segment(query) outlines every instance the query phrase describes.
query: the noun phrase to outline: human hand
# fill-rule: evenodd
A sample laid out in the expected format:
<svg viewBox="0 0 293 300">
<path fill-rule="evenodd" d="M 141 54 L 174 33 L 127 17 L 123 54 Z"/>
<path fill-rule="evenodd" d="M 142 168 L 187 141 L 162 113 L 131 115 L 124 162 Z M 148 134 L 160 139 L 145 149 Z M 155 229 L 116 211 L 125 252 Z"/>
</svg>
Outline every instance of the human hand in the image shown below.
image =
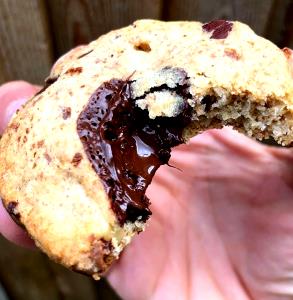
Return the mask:
<svg viewBox="0 0 293 300">
<path fill-rule="evenodd" d="M 127 299 L 146 299 L 243 300 L 270 300 L 293 299 L 293 178 L 292 174 L 293 150 L 269 147 L 251 140 L 229 129 L 208 131 L 190 140 L 188 145 L 183 145 L 173 150 L 170 164 L 183 171 L 165 166 L 159 169 L 147 193 L 151 200 L 153 215 L 146 231 L 135 238 L 110 273 L 108 279 L 121 296 Z M 293 77 L 293 50 L 284 47 L 284 53 L 290 63 Z"/>
<path fill-rule="evenodd" d="M 293 153 L 291 149 L 276 148 L 262 145 L 227 128 L 221 130 L 212 130 L 204 133 L 191 140 L 188 145 L 181 146 L 173 150 L 170 164 L 183 171 L 163 165 L 157 173 L 148 191 L 148 195 L 152 201 L 152 209 L 153 215 L 145 232 L 136 237 L 110 272 L 108 280 L 124 299 L 175 299 L 236 300 L 253 299 L 261 300 L 286 299 L 293 299 L 293 169 Z"/>
<path fill-rule="evenodd" d="M 183 171 L 165 166 L 159 169 L 148 191 L 152 204 L 153 215 L 146 231 L 138 236 L 123 253 L 122 257 L 109 274 L 108 280 L 124 299 L 150 299 L 241 300 L 270 300 L 293 299 L 293 167 L 293 153 L 291 149 L 285 149 L 269 147 L 251 140 L 226 127 L 225 129 L 208 131 L 192 139 L 187 145 L 183 145 L 173 150 L 170 164 Z M 283 50 L 293 67 L 293 51 L 287 48 Z"/>
</svg>

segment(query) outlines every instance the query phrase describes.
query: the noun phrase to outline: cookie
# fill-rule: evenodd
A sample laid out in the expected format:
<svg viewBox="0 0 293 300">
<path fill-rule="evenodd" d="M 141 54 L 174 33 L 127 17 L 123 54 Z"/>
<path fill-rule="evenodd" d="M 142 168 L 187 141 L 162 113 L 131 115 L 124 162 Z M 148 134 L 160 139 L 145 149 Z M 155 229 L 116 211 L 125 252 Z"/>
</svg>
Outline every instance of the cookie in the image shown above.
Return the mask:
<svg viewBox="0 0 293 300">
<path fill-rule="evenodd" d="M 293 87 L 290 50 L 281 50 L 270 42 L 256 35 L 248 26 L 238 22 L 219 20 L 204 24 L 197 22 L 165 22 L 150 20 L 140 20 L 129 26 L 109 33 L 85 46 L 81 46 L 71 51 L 56 62 L 42 90 L 30 100 L 12 119 L 0 142 L 0 195 L 6 208 L 16 221 L 23 225 L 39 247 L 51 258 L 71 269 L 91 275 L 96 278 L 103 274 L 135 235 L 143 230 L 150 215 L 150 201 L 145 195 L 146 189 L 160 165 L 168 163 L 171 148 L 187 141 L 191 137 L 209 128 L 218 128 L 229 125 L 251 137 L 258 139 L 273 138 L 282 145 L 290 145 L 293 140 L 293 117 L 292 113 Z"/>
</svg>

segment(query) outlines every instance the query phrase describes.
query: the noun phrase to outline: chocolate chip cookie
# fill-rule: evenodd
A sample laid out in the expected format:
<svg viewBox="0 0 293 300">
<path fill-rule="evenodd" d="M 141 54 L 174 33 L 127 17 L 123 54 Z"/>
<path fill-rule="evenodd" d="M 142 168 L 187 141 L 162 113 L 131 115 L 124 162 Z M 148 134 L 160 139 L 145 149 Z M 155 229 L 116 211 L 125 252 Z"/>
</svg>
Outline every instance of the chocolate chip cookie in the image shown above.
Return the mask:
<svg viewBox="0 0 293 300">
<path fill-rule="evenodd" d="M 22 224 L 41 249 L 54 260 L 74 270 L 88 274 L 96 278 L 106 270 L 136 234 L 142 231 L 151 214 L 150 201 L 145 195 L 146 190 L 159 166 L 169 162 L 171 148 L 187 141 L 191 137 L 209 128 L 218 128 L 229 125 L 253 138 L 260 139 L 273 138 L 282 145 L 290 145 L 293 140 L 293 116 L 292 112 L 293 94 L 292 70 L 289 63 L 291 51 L 282 50 L 267 40 L 256 35 L 248 26 L 238 22 L 218 20 L 205 24 L 197 22 L 165 22 L 150 20 L 140 20 L 129 26 L 109 33 L 85 46 L 80 46 L 58 60 L 46 82 L 45 87 L 26 104 L 12 119 L 0 142 L 0 195 L 6 208 L 18 223 Z"/>
</svg>

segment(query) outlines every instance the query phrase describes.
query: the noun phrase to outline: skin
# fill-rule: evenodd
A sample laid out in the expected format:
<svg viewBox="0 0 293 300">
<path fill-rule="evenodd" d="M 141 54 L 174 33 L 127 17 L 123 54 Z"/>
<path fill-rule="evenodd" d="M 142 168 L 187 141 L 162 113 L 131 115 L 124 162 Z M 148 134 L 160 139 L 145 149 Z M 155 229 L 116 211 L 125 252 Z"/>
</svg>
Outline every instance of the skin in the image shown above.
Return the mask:
<svg viewBox="0 0 293 300">
<path fill-rule="evenodd" d="M 269 147 L 256 142 L 227 128 L 220 130 L 210 130 L 194 138 L 187 144 L 174 149 L 170 163 L 174 168 L 163 166 L 157 173 L 148 191 L 148 195 L 152 201 L 152 217 L 145 232 L 136 237 L 107 276 L 111 284 L 124 299 L 146 299 L 245 300 L 251 299 L 258 300 L 293 299 L 293 291 L 293 153 L 291 149 Z M 0 87 L 0 127 L 2 131 L 11 117 L 11 111 L 39 89 L 24 82 L 11 82 Z M 20 245 L 32 246 L 32 242 L 26 235 L 10 218 L 2 206 L 0 212 L 0 230 L 5 237 Z"/>
</svg>

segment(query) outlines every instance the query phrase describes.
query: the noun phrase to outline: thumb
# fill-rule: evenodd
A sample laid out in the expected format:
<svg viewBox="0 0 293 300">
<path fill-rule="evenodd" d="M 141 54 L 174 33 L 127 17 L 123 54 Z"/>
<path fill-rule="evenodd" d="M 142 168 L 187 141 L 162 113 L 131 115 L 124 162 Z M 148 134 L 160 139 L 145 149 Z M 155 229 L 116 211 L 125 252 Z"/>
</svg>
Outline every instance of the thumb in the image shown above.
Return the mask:
<svg viewBox="0 0 293 300">
<path fill-rule="evenodd" d="M 2 134 L 4 130 L 15 111 L 40 89 L 36 86 L 35 86 L 23 81 L 13 81 L 8 83 L 7 83 L 0 86 L 0 134 Z"/>
<path fill-rule="evenodd" d="M 40 89 L 36 86 L 35 86 L 23 81 L 13 81 L 0 86 L 0 136 L 4 130 L 15 111 Z M 13 221 L 3 206 L 0 199 L 0 232 L 3 236 L 12 241 L 20 245 L 28 247 L 33 247 L 33 242 L 29 238 L 27 234 L 17 225 Z"/>
</svg>

